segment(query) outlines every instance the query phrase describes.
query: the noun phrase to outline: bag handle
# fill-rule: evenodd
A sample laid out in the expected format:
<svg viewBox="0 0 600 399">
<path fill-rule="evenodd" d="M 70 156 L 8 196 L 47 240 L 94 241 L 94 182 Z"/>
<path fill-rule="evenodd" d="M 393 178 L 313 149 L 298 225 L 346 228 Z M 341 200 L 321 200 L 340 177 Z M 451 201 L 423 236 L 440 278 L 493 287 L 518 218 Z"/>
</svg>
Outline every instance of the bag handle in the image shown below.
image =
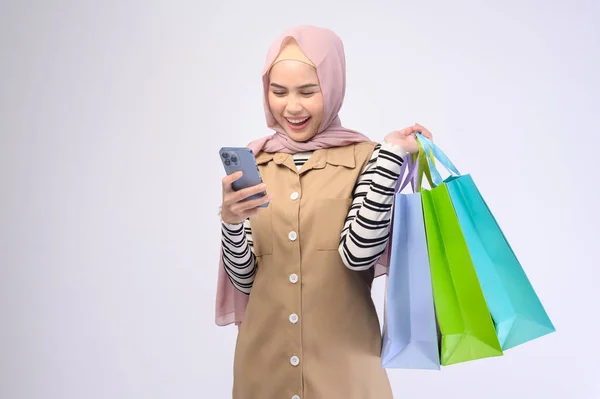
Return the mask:
<svg viewBox="0 0 600 399">
<path fill-rule="evenodd" d="M 422 192 L 422 184 L 423 176 L 425 176 L 431 187 L 435 187 L 432 180 L 432 176 L 430 166 L 430 162 L 433 164 L 434 160 L 429 161 L 429 156 L 427 155 L 426 150 L 418 140 L 417 142 L 419 149 L 417 156 L 418 166 L 417 189 L 415 192 Z"/>
<path fill-rule="evenodd" d="M 420 192 L 422 183 L 423 176 L 426 177 L 431 187 L 434 187 L 431 172 L 427 160 L 427 158 L 424 147 L 418 142 L 419 150 L 418 154 L 409 154 L 401 167 L 400 176 L 395 188 L 395 194 L 400 193 L 410 182 L 413 192 Z"/>
<path fill-rule="evenodd" d="M 430 170 L 435 186 L 442 184 L 443 180 L 438 170 L 434 164 L 434 159 L 437 159 L 444 168 L 447 169 L 450 174 L 454 176 L 460 176 L 461 174 L 446 154 L 434 143 L 420 133 L 417 133 L 416 136 L 418 143 L 423 146 L 424 151 L 426 155 L 426 163 Z"/>
<path fill-rule="evenodd" d="M 410 182 L 413 192 L 416 192 L 417 178 L 417 174 L 418 166 L 415 159 L 414 155 L 409 154 L 404 161 L 400 173 L 400 178 L 397 183 L 395 191 L 396 193 L 400 193 Z M 408 169 L 408 171 L 405 177 L 404 175 Z"/>
</svg>

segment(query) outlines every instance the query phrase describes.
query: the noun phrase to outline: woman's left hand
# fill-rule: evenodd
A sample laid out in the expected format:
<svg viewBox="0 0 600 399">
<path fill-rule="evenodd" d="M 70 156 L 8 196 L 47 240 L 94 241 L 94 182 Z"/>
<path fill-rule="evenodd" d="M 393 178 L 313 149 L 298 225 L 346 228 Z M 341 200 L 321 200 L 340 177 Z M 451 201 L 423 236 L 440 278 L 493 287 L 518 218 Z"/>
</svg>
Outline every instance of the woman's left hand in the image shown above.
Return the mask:
<svg viewBox="0 0 600 399">
<path fill-rule="evenodd" d="M 414 125 L 398 131 L 391 132 L 385 137 L 385 141 L 395 144 L 401 147 L 406 151 L 412 154 L 418 153 L 418 144 L 415 135 L 418 132 L 429 139 L 433 140 L 432 134 L 423 126 L 418 123 Z"/>
</svg>

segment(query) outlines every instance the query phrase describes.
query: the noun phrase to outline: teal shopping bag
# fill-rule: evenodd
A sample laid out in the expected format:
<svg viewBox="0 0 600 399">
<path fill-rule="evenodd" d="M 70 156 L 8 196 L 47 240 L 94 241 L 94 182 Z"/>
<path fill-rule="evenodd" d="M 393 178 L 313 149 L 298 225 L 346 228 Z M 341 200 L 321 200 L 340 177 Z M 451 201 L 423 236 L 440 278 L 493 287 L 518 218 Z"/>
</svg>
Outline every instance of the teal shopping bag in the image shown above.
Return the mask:
<svg viewBox="0 0 600 399">
<path fill-rule="evenodd" d="M 419 134 L 418 139 L 429 155 L 428 159 L 434 184 L 446 183 L 462 231 L 468 246 L 486 302 L 495 325 L 496 331 L 503 350 L 508 349 L 556 331 L 537 294 L 494 216 L 483 198 L 471 176 L 461 174 L 447 156 L 431 141 Z M 433 157 L 450 172 L 451 176 L 444 181 L 433 164 Z"/>
</svg>

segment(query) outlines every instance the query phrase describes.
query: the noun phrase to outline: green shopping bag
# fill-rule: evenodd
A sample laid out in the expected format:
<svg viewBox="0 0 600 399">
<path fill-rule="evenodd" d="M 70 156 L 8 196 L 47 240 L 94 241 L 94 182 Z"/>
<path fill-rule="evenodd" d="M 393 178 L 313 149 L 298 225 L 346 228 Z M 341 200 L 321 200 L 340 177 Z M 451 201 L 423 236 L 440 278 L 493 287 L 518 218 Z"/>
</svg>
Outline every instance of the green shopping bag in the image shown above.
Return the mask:
<svg viewBox="0 0 600 399">
<path fill-rule="evenodd" d="M 482 291 L 472 260 L 445 182 L 436 186 L 431 183 L 430 172 L 425 157 L 419 157 L 419 184 L 424 173 L 430 182 L 431 189 L 420 189 L 421 193 L 432 280 L 435 309 L 441 337 L 441 364 L 445 366 L 462 362 L 503 355 L 493 322 Z"/>
</svg>

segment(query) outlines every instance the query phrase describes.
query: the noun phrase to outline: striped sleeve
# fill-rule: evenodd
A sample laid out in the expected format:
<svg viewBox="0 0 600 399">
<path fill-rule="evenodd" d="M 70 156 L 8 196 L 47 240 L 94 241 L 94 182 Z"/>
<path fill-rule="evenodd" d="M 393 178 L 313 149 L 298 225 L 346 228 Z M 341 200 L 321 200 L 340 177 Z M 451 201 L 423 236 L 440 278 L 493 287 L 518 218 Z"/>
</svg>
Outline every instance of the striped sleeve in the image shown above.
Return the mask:
<svg viewBox="0 0 600 399">
<path fill-rule="evenodd" d="M 252 238 L 250 224 L 248 218 L 244 223 L 234 224 L 230 224 L 222 223 L 222 257 L 226 273 L 229 277 L 233 285 L 240 291 L 249 295 L 253 284 L 257 268 L 257 262 L 253 250 Z"/>
<path fill-rule="evenodd" d="M 366 270 L 375 265 L 379 258 L 383 253 L 387 244 L 395 187 L 404 161 L 403 157 L 406 153 L 400 146 L 385 142 L 376 146 L 370 160 L 360 176 L 354 189 L 353 201 L 341 234 L 339 252 L 344 263 L 349 269 L 359 271 Z"/>
</svg>

